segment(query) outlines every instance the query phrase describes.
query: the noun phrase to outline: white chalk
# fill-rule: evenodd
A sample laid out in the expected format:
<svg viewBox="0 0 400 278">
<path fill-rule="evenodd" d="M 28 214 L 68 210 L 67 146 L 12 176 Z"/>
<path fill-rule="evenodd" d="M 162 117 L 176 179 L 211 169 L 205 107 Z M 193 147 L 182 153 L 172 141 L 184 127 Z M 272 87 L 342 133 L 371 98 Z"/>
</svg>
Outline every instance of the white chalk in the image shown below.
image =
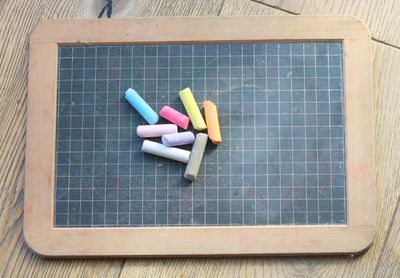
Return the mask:
<svg viewBox="0 0 400 278">
<path fill-rule="evenodd" d="M 178 133 L 177 125 L 171 124 L 160 124 L 158 125 L 141 125 L 137 126 L 137 128 L 136 132 L 139 137 L 143 138 L 156 137 L 160 137 L 166 134 Z"/>
<path fill-rule="evenodd" d="M 163 157 L 181 162 L 186 163 L 188 162 L 190 155 L 190 151 L 172 147 L 168 147 L 162 144 L 155 142 L 147 140 L 144 140 L 141 151 L 142 150 L 144 152 Z"/>
</svg>

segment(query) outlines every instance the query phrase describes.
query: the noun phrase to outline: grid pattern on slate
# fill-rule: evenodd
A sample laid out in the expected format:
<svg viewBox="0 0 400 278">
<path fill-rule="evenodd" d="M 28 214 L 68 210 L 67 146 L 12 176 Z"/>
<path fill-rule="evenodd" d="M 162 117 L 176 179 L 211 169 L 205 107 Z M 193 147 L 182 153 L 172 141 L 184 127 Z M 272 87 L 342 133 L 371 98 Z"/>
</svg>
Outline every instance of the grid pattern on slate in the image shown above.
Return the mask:
<svg viewBox="0 0 400 278">
<path fill-rule="evenodd" d="M 346 201 L 342 69 L 342 46 L 340 42 L 297 43 L 209 44 L 98 46 L 60 46 L 59 51 L 55 191 L 55 227 L 149 226 L 238 225 L 346 224 Z M 130 87 L 135 88 L 157 112 L 165 103 L 184 112 L 177 92 L 186 87 L 191 87 L 200 105 L 207 97 L 218 105 L 223 142 L 217 147 L 208 144 L 198 178 L 193 185 L 182 177 L 186 165 L 140 152 L 142 140 L 135 135 L 135 127 L 146 122 L 123 100 L 123 92 Z"/>
</svg>

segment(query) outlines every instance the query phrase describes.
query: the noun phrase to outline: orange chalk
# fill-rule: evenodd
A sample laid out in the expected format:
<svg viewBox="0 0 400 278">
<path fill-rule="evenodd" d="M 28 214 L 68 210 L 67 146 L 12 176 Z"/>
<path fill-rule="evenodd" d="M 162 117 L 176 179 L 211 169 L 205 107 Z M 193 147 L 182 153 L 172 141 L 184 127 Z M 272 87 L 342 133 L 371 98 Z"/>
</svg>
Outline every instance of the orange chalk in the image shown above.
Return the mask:
<svg viewBox="0 0 400 278">
<path fill-rule="evenodd" d="M 204 104 L 204 108 L 207 127 L 208 131 L 208 135 L 211 141 L 215 144 L 219 144 L 222 142 L 220 129 L 218 117 L 218 114 L 216 106 L 212 101 L 205 101 Z"/>
</svg>

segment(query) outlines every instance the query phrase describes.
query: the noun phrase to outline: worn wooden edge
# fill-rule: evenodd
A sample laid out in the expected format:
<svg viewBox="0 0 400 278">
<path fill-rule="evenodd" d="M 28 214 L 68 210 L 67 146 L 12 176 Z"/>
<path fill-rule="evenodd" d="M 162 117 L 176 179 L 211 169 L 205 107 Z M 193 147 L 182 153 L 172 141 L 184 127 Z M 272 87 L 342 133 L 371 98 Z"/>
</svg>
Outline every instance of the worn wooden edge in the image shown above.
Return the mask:
<svg viewBox="0 0 400 278">
<path fill-rule="evenodd" d="M 363 22 L 354 16 L 257 16 L 230 17 L 169 17 L 101 20 L 97 19 L 74 19 L 45 21 L 36 27 L 31 36 L 31 42 L 36 43 L 128 43 L 132 43 L 133 38 L 135 43 L 166 42 L 231 41 L 239 41 L 244 40 L 248 41 L 269 40 L 297 40 L 306 38 L 308 40 L 349 39 L 365 39 L 370 37 L 369 30 Z"/>
<path fill-rule="evenodd" d="M 276 254 L 291 255 L 297 254 L 301 255 L 330 254 L 346 253 L 357 254 L 368 248 L 374 238 L 374 229 L 369 227 L 325 226 L 277 226 L 263 227 L 259 226 L 227 227 L 175 227 L 153 228 L 94 228 L 90 229 L 82 228 L 44 229 L 40 231 L 43 238 L 33 235 L 34 231 L 25 232 L 25 239 L 32 250 L 41 256 L 50 257 L 55 256 L 59 257 L 88 256 L 94 257 L 99 256 L 127 257 L 140 256 L 180 256 L 187 255 L 196 256 L 219 255 L 272 255 Z"/>
<path fill-rule="evenodd" d="M 345 148 L 346 156 L 346 176 L 348 203 L 348 224 L 363 225 L 375 226 L 376 219 L 375 196 L 375 164 L 374 125 L 375 121 L 374 116 L 372 88 L 372 76 L 371 41 L 344 39 L 343 43 L 344 47 L 344 87 L 345 99 L 344 103 L 345 113 L 345 136 L 346 144 Z"/>
<path fill-rule="evenodd" d="M 44 232 L 52 229 L 53 215 L 54 189 L 55 151 L 55 132 L 57 77 L 58 45 L 54 43 L 49 44 L 30 44 L 29 54 L 28 93 L 26 150 L 24 200 L 24 212 L 23 229 L 25 240 L 34 251 L 40 253 L 34 246 L 35 239 L 44 242 L 48 242 Z"/>
<path fill-rule="evenodd" d="M 370 41 L 369 32 L 363 23 L 353 17 L 249 17 L 227 18 L 176 18 L 117 20 L 73 20 L 51 21 L 40 25 L 32 34 L 30 46 L 28 94 L 24 229 L 25 240 L 34 251 L 43 256 L 154 256 L 210 255 L 313 254 L 358 253 L 364 250 L 372 243 L 375 232 L 375 216 L 373 134 Z M 325 40 L 343 40 L 345 58 L 344 67 L 347 183 L 348 205 L 348 225 L 284 226 L 196 227 L 112 228 L 72 228 L 62 229 L 53 227 L 55 140 L 58 44 L 69 43 L 153 43 L 201 41 L 210 42 L 230 41 Z M 259 24 L 254 32 L 245 28 Z M 265 28 L 273 33 L 263 32 Z M 181 28 L 176 33 L 174 28 Z"/>
</svg>

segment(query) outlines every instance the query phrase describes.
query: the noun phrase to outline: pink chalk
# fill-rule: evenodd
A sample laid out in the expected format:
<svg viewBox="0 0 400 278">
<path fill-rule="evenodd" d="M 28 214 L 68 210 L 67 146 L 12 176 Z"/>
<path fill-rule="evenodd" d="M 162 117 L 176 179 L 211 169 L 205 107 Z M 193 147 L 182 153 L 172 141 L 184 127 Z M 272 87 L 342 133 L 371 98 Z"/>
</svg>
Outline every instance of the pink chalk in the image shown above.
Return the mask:
<svg viewBox="0 0 400 278">
<path fill-rule="evenodd" d="M 141 125 L 137 126 L 137 128 L 136 132 L 138 136 L 142 138 L 157 137 L 161 137 L 166 134 L 176 133 L 178 132 L 177 127 L 176 125 L 172 124 L 160 124 L 158 125 Z"/>
<path fill-rule="evenodd" d="M 190 118 L 185 115 L 168 106 L 164 106 L 160 111 L 160 116 L 184 129 L 187 129 L 189 124 Z"/>
</svg>

